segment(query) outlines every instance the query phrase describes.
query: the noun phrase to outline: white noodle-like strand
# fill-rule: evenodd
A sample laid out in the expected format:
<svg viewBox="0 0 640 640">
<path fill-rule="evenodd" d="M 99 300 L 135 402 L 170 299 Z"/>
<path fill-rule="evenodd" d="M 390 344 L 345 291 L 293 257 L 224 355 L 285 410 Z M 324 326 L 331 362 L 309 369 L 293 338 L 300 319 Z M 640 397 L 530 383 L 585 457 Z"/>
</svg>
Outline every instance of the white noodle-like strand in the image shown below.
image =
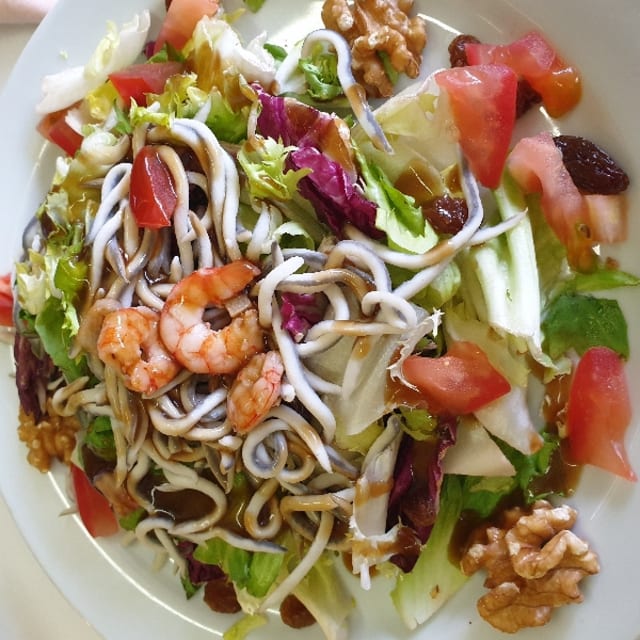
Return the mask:
<svg viewBox="0 0 640 640">
<path fill-rule="evenodd" d="M 329 542 L 333 528 L 334 521 L 334 517 L 329 511 L 323 511 L 320 517 L 320 523 L 315 537 L 306 555 L 295 568 L 263 601 L 257 611 L 264 612 L 276 605 L 287 595 L 292 592 L 312 568 L 318 560 L 327 546 Z"/>
<path fill-rule="evenodd" d="M 271 326 L 273 319 L 273 314 L 272 310 L 274 305 L 273 300 L 276 289 L 281 282 L 293 274 L 304 265 L 304 260 L 299 257 L 292 257 L 272 269 L 259 283 L 258 298 L 258 305 L 259 321 L 261 325 L 266 328 Z"/>
<path fill-rule="evenodd" d="M 189 181 L 183 164 L 177 152 L 170 145 L 156 145 L 159 156 L 167 166 L 173 179 L 174 188 L 177 198 L 172 220 L 176 240 L 184 275 L 190 275 L 194 269 L 193 251 L 190 240 L 191 227 L 189 217 Z"/>
<path fill-rule="evenodd" d="M 103 224 L 97 232 L 92 245 L 90 287 L 92 292 L 96 292 L 102 278 L 104 266 L 104 259 L 107 243 L 116 233 L 122 224 L 123 218 L 123 210 L 121 207 L 116 213 Z"/>
<path fill-rule="evenodd" d="M 210 394 L 196 407 L 188 413 L 179 417 L 175 417 L 167 416 L 158 406 L 150 405 L 147 410 L 152 423 L 157 430 L 166 435 L 175 436 L 183 435 L 195 426 L 202 417 L 206 415 L 216 407 L 226 400 L 226 389 L 217 389 Z"/>
<path fill-rule="evenodd" d="M 101 202 L 96 213 L 86 237 L 85 241 L 87 245 L 94 242 L 99 231 L 103 228 L 104 224 L 121 201 L 128 197 L 130 185 L 130 177 L 132 166 L 130 163 L 121 163 L 111 168 L 105 177 L 103 182 L 101 194 Z"/>
<path fill-rule="evenodd" d="M 323 469 L 328 472 L 332 472 L 332 466 L 329 454 L 326 447 L 316 430 L 298 413 L 288 406 L 281 405 L 271 409 L 267 417 L 275 417 L 280 419 L 289 424 L 299 437 L 305 444 Z"/>
<path fill-rule="evenodd" d="M 313 45 L 322 42 L 329 42 L 335 50 L 338 58 L 337 67 L 338 78 L 343 90 L 358 121 L 375 146 L 386 153 L 393 153 L 393 150 L 369 106 L 366 99 L 366 94 L 363 88 L 356 82 L 351 69 L 352 57 L 349 45 L 343 36 L 335 31 L 328 29 L 320 29 L 310 33 L 305 39 L 301 52 L 301 58 L 309 57 Z"/>
<path fill-rule="evenodd" d="M 282 320 L 279 309 L 274 304 L 272 330 L 284 364 L 288 380 L 295 390 L 297 398 L 318 421 L 323 428 L 325 440 L 329 442 L 333 440 L 336 427 L 336 421 L 332 411 L 324 403 L 305 378 L 302 364 L 296 351 L 295 344 L 288 333 L 282 327 Z"/>
</svg>

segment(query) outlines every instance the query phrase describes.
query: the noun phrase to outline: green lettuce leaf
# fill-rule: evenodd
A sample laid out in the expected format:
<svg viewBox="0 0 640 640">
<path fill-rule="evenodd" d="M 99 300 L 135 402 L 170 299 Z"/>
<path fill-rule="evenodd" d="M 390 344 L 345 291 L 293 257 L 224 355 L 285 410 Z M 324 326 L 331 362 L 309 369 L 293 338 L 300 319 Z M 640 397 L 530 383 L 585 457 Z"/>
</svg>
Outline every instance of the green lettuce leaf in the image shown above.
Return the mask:
<svg viewBox="0 0 640 640">
<path fill-rule="evenodd" d="M 251 596 L 260 598 L 265 596 L 279 575 L 284 559 L 284 554 L 278 553 L 252 552 L 235 547 L 219 538 L 213 538 L 198 545 L 194 552 L 194 558 L 200 562 L 219 566 L 234 583 L 238 589 L 246 589 Z"/>
<path fill-rule="evenodd" d="M 121 517 L 120 516 L 119 521 L 120 527 L 126 531 L 133 531 L 142 519 L 147 516 L 147 512 L 141 507 Z M 190 582 L 186 573 L 183 579 L 185 579 Z M 195 586 L 191 585 L 195 590 Z M 184 581 L 183 584 L 184 587 Z"/>
<path fill-rule="evenodd" d="M 45 350 L 49 355 L 53 363 L 60 369 L 67 380 L 72 381 L 88 373 L 87 360 L 83 357 L 72 359 L 69 355 L 73 334 L 65 325 L 66 315 L 61 299 L 49 296 L 43 308 L 36 317 L 35 324 L 35 329 L 42 343 Z"/>
<path fill-rule="evenodd" d="M 419 441 L 423 441 L 434 437 L 435 431 L 438 424 L 438 419 L 425 409 L 415 409 L 405 406 L 399 406 L 398 411 L 402 417 L 400 424 L 403 430 L 414 439 Z"/>
<path fill-rule="evenodd" d="M 580 293 L 586 293 L 616 289 L 621 287 L 640 286 L 640 280 L 637 276 L 615 269 L 601 266 L 592 273 L 576 273 L 562 284 L 561 293 L 568 293 L 573 292 Z"/>
<path fill-rule="evenodd" d="M 299 180 L 310 173 L 311 169 L 287 170 L 285 165 L 288 153 L 295 147 L 286 146 L 271 138 L 258 137 L 256 141 L 244 144 L 238 153 L 238 161 L 247 175 L 249 191 L 254 198 L 260 199 L 275 198 L 279 200 L 291 200 L 296 192 Z"/>
<path fill-rule="evenodd" d="M 356 154 L 364 183 L 364 192 L 367 198 L 377 204 L 377 210 L 375 226 L 386 233 L 390 246 L 413 253 L 424 253 L 434 246 L 438 240 L 438 236 L 423 215 L 421 207 L 416 206 L 414 198 L 397 189 L 382 169 L 374 162 L 366 159 L 364 155 L 356 149 Z"/>
<path fill-rule="evenodd" d="M 308 88 L 308 92 L 310 96 L 317 100 L 326 101 L 331 100 L 344 93 L 338 77 L 337 66 L 337 57 L 335 53 L 326 51 L 322 44 L 317 44 L 312 50 L 310 56 L 300 59 L 298 64 L 304 75 Z"/>
<path fill-rule="evenodd" d="M 581 356 L 588 348 L 596 346 L 605 346 L 611 348 L 625 358 L 629 357 L 628 329 L 626 320 L 617 300 L 598 298 L 590 295 L 570 294 L 562 294 L 553 300 L 548 306 L 542 325 L 547 350 L 552 358 L 556 358 L 573 348 Z"/>
<path fill-rule="evenodd" d="M 266 625 L 268 621 L 265 615 L 254 614 L 252 615 L 246 615 L 242 617 L 228 629 L 224 633 L 222 637 L 225 640 L 244 640 L 251 632 L 260 627 Z"/>
<path fill-rule="evenodd" d="M 98 416 L 88 425 L 84 438 L 84 445 L 88 447 L 95 455 L 104 460 L 111 461 L 116 461 L 116 452 L 115 441 L 110 418 L 107 416 Z"/>
<path fill-rule="evenodd" d="M 265 0 L 243 0 L 244 3 L 250 11 L 255 13 L 256 12 L 260 10 L 264 4 Z"/>
<path fill-rule="evenodd" d="M 539 480 L 547 474 L 556 456 L 560 455 L 558 437 L 545 432 L 543 445 L 535 454 L 527 455 L 520 452 L 501 441 L 496 441 L 517 472 L 514 476 L 500 477 L 477 477 L 467 476 L 463 477 L 463 509 L 475 511 L 481 518 L 488 518 L 505 498 L 517 492 L 528 505 L 551 494 L 551 489 L 540 484 Z"/>
<path fill-rule="evenodd" d="M 267 42 L 263 45 L 266 51 L 269 52 L 276 62 L 280 63 L 285 60 L 288 54 L 285 48 L 279 45 L 272 43 Z"/>
</svg>

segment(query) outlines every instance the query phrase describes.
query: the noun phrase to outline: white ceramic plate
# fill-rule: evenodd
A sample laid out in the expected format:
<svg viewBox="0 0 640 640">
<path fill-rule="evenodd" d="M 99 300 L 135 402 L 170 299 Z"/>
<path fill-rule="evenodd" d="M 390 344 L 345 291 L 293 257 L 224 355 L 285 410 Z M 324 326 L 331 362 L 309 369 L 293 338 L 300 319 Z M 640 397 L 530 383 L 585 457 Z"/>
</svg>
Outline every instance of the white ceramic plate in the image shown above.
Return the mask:
<svg viewBox="0 0 640 640">
<path fill-rule="evenodd" d="M 0 485 L 19 526 L 37 558 L 72 604 L 107 639 L 150 638 L 158 640 L 180 637 L 195 640 L 220 635 L 234 619 L 214 615 L 197 597 L 186 603 L 178 580 L 166 570 L 154 574 L 148 549 L 123 547 L 116 540 L 95 541 L 85 534 L 75 516 L 58 517 L 67 506 L 64 473 L 41 475 L 26 464 L 26 451 L 15 435 L 17 401 L 8 351 L 0 363 L 0 403 L 3 407 L 4 427 L 0 434 Z M 533 2 L 526 0 L 417 0 L 415 5 L 430 17 L 430 42 L 424 70 L 444 64 L 446 45 L 451 38 L 451 29 L 474 34 L 487 41 L 508 40 L 537 25 L 564 54 L 582 69 L 585 82 L 584 100 L 574 113 L 556 124 L 565 132 L 583 135 L 606 147 L 628 171 L 634 184 L 630 192 L 630 241 L 613 254 L 629 272 L 640 273 L 640 221 L 634 212 L 640 205 L 640 190 L 635 184 L 640 172 L 640 129 L 637 125 L 640 78 L 637 65 L 640 58 L 640 8 L 636 0 L 619 0 L 606 4 L 596 0 L 572 0 Z M 107 19 L 122 24 L 143 8 L 151 8 L 155 26 L 163 13 L 162 0 L 112 0 L 108 2 L 61 0 L 35 34 L 11 76 L 0 101 L 0 186 L 2 194 L 2 232 L 0 236 L 0 272 L 9 271 L 19 243 L 22 227 L 36 209 L 47 188 L 52 172 L 53 151 L 36 136 L 34 107 L 40 96 L 40 80 L 45 74 L 85 62 L 105 31 Z M 635 546 L 640 519 L 640 488 L 596 470 L 586 471 L 573 503 L 580 511 L 579 529 L 601 556 L 602 574 L 585 582 L 586 603 L 558 610 L 550 626 L 518 634 L 524 640 L 542 636 L 595 640 L 605 633 L 613 639 L 636 640 L 640 637 L 640 609 L 633 583 L 640 574 L 640 557 Z M 377 579 L 372 592 L 358 598 L 350 638 L 432 638 L 461 640 L 503 638 L 478 618 L 474 605 L 482 590 L 479 576 L 472 581 L 423 628 L 412 635 L 404 631 L 386 595 L 389 586 Z M 241 24 L 248 37 L 266 29 L 274 42 L 287 45 L 319 24 L 320 0 L 269 0 L 258 16 L 247 16 Z M 640 331 L 635 320 L 640 310 L 638 291 L 625 291 L 618 297 L 630 322 L 632 354 L 627 373 L 632 386 L 640 377 Z M 635 418 L 626 443 L 636 471 L 640 472 L 640 402 L 634 393 Z M 299 632 L 270 625 L 251 637 L 299 637 Z M 305 630 L 305 638 L 320 638 L 318 627 Z"/>
</svg>

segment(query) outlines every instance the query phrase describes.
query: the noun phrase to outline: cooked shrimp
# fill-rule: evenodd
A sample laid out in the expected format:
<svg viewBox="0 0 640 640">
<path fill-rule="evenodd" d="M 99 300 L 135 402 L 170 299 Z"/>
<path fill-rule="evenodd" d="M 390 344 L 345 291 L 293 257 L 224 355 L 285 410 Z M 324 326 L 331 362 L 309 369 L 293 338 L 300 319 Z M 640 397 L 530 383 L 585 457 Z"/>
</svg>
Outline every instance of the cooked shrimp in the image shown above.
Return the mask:
<svg viewBox="0 0 640 640">
<path fill-rule="evenodd" d="M 114 368 L 121 373 L 127 388 L 143 394 L 150 394 L 171 381 L 181 369 L 180 365 L 167 350 L 160 339 L 158 331 L 159 313 L 147 307 L 139 306 L 118 309 L 107 314 L 104 319 L 97 343 L 98 356 L 105 364 Z"/>
<path fill-rule="evenodd" d="M 194 272 L 176 284 L 169 295 L 161 312 L 159 327 L 160 335 L 166 347 L 183 366 L 194 373 L 223 374 L 235 373 L 255 354 L 264 351 L 264 339 L 263 332 L 259 325 L 257 312 L 252 308 L 235 317 L 227 326 L 215 331 L 202 319 L 207 306 L 221 306 L 242 291 L 259 273 L 258 268 L 246 260 L 239 260 L 220 267 L 202 268 Z"/>
<path fill-rule="evenodd" d="M 241 369 L 233 382 L 227 397 L 227 418 L 234 429 L 240 433 L 247 432 L 260 422 L 279 399 L 284 366 L 278 351 L 270 351 L 254 355 L 245 366 Z"/>
<path fill-rule="evenodd" d="M 77 346 L 81 349 L 89 354 L 94 355 L 97 353 L 97 340 L 101 330 L 105 318 L 108 314 L 121 308 L 120 304 L 116 299 L 110 298 L 103 298 L 97 300 L 83 315 L 76 338 Z"/>
</svg>

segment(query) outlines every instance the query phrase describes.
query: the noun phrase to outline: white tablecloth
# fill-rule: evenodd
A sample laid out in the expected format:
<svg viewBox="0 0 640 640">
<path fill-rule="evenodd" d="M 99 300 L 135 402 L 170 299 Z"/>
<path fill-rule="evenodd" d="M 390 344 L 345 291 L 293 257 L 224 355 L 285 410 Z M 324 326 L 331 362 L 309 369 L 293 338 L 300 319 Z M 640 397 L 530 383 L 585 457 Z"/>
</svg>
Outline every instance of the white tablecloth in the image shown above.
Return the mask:
<svg viewBox="0 0 640 640">
<path fill-rule="evenodd" d="M 0 497 L 0 635 L 3 640 L 46 640 L 50 639 L 79 640 L 98 640 L 99 636 L 66 600 L 44 572 L 29 550 L 14 522 L 4 500 Z M 0 88 L 4 84 L 13 66 L 34 30 L 33 25 L 0 25 Z M 3 153 L 12 153 L 6 148 Z"/>
</svg>

